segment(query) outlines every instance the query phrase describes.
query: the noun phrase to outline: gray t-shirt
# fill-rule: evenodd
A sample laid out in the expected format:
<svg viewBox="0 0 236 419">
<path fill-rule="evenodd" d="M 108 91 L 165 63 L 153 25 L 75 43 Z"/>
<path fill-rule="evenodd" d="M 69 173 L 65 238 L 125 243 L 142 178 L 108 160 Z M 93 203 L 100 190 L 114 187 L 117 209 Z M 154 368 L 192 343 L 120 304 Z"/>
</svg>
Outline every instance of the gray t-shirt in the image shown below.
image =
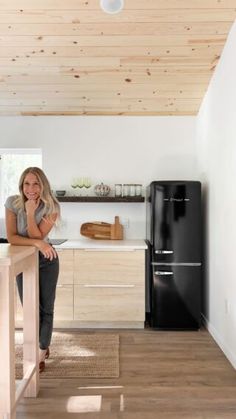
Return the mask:
<svg viewBox="0 0 236 419">
<path fill-rule="evenodd" d="M 16 208 L 14 204 L 14 202 L 18 196 L 19 195 L 15 195 L 8 197 L 5 203 L 5 207 L 15 213 L 17 222 L 17 233 L 22 236 L 27 237 L 28 237 L 27 226 L 27 218 L 25 210 Z M 44 215 L 44 205 L 42 201 L 39 206 L 36 210 L 35 212 L 35 216 L 36 224 L 39 225 Z M 46 236 L 43 240 L 48 241 L 47 237 Z"/>
</svg>

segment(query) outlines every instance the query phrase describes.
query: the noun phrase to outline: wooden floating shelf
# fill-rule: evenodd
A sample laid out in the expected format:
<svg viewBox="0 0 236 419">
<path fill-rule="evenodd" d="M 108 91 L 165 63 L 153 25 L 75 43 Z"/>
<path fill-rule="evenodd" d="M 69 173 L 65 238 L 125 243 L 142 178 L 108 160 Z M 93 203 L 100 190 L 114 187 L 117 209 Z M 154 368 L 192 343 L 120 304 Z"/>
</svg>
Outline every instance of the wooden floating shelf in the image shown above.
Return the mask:
<svg viewBox="0 0 236 419">
<path fill-rule="evenodd" d="M 83 202 L 104 203 L 115 203 L 113 202 L 120 203 L 141 203 L 145 201 L 145 197 L 116 197 L 104 196 L 100 197 L 96 196 L 66 196 L 62 197 L 57 197 L 58 201 L 61 202 Z"/>
</svg>

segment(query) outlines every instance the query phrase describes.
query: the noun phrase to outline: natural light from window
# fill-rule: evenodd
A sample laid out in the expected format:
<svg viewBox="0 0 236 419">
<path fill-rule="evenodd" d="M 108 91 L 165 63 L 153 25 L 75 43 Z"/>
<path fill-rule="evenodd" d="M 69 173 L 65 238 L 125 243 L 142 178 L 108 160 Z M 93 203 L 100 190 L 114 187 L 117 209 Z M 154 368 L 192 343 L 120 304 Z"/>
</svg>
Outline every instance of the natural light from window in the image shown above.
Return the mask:
<svg viewBox="0 0 236 419">
<path fill-rule="evenodd" d="M 101 411 L 102 403 L 102 396 L 100 395 L 87 395 L 83 396 L 74 396 L 70 397 L 67 403 L 67 412 L 72 413 L 93 412 L 97 412 Z"/>
<path fill-rule="evenodd" d="M 68 398 L 66 409 L 68 413 L 79 413 L 100 412 L 104 411 L 109 412 L 115 411 L 125 412 L 124 395 L 122 394 L 116 394 L 112 391 L 110 394 L 106 392 L 106 393 L 102 395 L 98 394 L 94 395 L 84 395 L 72 396 Z M 116 388 L 116 386 L 113 387 Z"/>
<path fill-rule="evenodd" d="M 42 153 L 40 149 L 0 149 L 0 210 L 0 217 L 4 218 L 5 209 L 4 204 L 8 196 L 20 193 L 19 192 L 18 187 L 19 178 L 21 174 L 27 167 L 32 166 L 36 166 L 42 168 Z"/>
</svg>

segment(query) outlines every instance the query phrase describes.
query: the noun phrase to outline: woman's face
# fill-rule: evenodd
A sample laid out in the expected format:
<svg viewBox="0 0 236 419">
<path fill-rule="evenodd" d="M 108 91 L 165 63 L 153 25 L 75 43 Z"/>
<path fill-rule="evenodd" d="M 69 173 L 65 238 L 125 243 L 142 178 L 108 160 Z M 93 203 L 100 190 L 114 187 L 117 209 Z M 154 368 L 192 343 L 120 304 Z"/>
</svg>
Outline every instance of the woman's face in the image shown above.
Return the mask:
<svg viewBox="0 0 236 419">
<path fill-rule="evenodd" d="M 28 173 L 25 177 L 23 184 L 23 193 L 28 200 L 36 200 L 40 197 L 41 191 L 41 187 L 37 177 L 33 174 L 32 173 Z"/>
</svg>

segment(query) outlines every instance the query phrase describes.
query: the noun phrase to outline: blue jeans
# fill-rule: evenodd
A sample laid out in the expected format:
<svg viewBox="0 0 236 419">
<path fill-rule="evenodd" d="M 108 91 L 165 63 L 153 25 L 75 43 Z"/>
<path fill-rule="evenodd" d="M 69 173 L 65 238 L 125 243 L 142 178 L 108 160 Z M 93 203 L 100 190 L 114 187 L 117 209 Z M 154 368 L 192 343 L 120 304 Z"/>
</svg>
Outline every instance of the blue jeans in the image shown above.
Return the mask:
<svg viewBox="0 0 236 419">
<path fill-rule="evenodd" d="M 56 293 L 56 287 L 58 278 L 59 270 L 59 262 L 58 257 L 53 259 L 52 261 L 46 258 L 39 252 L 39 345 L 40 349 L 47 349 L 49 346 L 51 341 L 53 326 L 54 304 Z M 19 296 L 22 304 L 23 304 L 23 288 L 22 273 L 16 276 L 16 278 Z"/>
</svg>

